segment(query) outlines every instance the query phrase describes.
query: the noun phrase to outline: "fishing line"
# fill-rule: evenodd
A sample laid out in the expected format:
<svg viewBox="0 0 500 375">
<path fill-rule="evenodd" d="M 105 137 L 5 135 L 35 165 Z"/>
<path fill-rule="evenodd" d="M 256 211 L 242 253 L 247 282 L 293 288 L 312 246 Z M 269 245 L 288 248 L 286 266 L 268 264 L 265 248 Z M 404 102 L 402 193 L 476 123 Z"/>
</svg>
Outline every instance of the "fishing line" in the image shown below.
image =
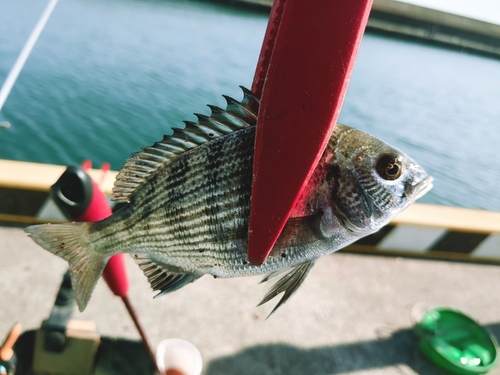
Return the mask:
<svg viewBox="0 0 500 375">
<path fill-rule="evenodd" d="M 34 46 L 45 26 L 58 1 L 59 0 L 50 0 L 46 7 L 18 57 L 7 77 L 0 91 L 0 112 L 23 67 L 29 56 Z M 0 122 L 0 127 L 10 127 L 10 123 Z"/>
</svg>

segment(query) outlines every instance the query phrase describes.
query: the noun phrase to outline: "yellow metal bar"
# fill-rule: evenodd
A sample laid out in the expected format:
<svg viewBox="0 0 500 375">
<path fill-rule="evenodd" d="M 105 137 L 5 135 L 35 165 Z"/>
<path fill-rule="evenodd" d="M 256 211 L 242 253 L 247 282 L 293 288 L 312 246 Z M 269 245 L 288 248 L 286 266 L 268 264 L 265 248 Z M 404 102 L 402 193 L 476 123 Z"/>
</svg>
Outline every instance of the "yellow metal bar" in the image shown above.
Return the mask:
<svg viewBox="0 0 500 375">
<path fill-rule="evenodd" d="M 66 166 L 16 161 L 4 160 L 0 160 L 0 187 L 13 188 L 38 191 L 49 191 L 51 185 L 55 183 L 65 170 Z M 105 176 L 100 186 L 105 194 L 110 195 L 112 191 L 113 184 L 117 174 L 115 171 L 109 171 Z M 100 183 L 103 175 L 102 170 L 91 169 L 88 173 L 95 182 Z"/>
<path fill-rule="evenodd" d="M 18 215 L 14 215 L 10 214 L 0 213 L 0 222 L 10 223 L 29 224 L 40 224 L 47 223 L 47 219 L 39 218 L 32 216 Z M 61 223 L 65 221 L 61 221 L 51 220 L 51 223 Z"/>
<path fill-rule="evenodd" d="M 465 232 L 488 233 L 500 232 L 500 212 L 495 212 L 482 210 L 454 207 L 424 204 L 414 204 L 397 216 L 391 223 L 395 225 L 407 225 L 433 227 L 442 228 L 450 230 Z"/>
<path fill-rule="evenodd" d="M 477 233 L 500 233 L 500 212 L 494 212 L 482 210 L 424 204 L 413 204 L 393 220 L 390 224 L 397 225 L 422 226 L 446 229 L 453 231 Z M 14 161 L 0 160 L 0 188 L 12 188 L 26 190 L 26 195 L 31 191 L 49 191 L 51 185 L 55 183 L 67 166 Z M 101 189 L 110 196 L 117 171 L 110 171 L 103 177 L 102 170 L 92 169 L 88 173 L 98 184 L 102 179 Z M 4 220 L 16 215 L 0 214 L 0 219 Z M 32 223 L 34 219 L 16 219 L 15 222 L 27 222 Z"/>
</svg>

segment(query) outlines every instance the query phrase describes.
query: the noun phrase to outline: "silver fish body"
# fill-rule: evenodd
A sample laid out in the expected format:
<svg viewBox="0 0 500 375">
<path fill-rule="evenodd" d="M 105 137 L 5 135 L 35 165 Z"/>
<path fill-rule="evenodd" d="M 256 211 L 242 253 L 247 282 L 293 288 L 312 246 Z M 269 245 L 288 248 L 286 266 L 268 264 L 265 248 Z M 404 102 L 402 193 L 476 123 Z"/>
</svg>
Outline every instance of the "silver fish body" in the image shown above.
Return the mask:
<svg viewBox="0 0 500 375">
<path fill-rule="evenodd" d="M 226 97 L 229 106 L 224 110 L 212 106 L 211 117 L 198 115 L 198 123 L 187 122 L 185 130 L 175 129 L 174 134 L 132 156 L 125 164 L 115 182 L 114 198 L 128 204 L 107 219 L 94 223 L 76 223 L 30 227 L 26 230 L 39 245 L 69 261 L 76 297 L 80 310 L 84 309 L 109 256 L 120 253 L 132 254 L 155 290 L 163 294 L 176 290 L 206 274 L 218 277 L 232 277 L 270 273 L 267 279 L 289 269 L 264 298 L 263 303 L 284 291 L 283 296 L 275 309 L 289 298 L 305 279 L 317 259 L 378 230 L 406 207 L 430 189 L 432 179 L 410 157 L 365 133 L 337 123 L 326 149 L 308 184 L 270 255 L 262 265 L 251 265 L 247 259 L 247 240 L 251 193 L 254 142 L 259 99 L 245 89 L 242 103 Z"/>
</svg>

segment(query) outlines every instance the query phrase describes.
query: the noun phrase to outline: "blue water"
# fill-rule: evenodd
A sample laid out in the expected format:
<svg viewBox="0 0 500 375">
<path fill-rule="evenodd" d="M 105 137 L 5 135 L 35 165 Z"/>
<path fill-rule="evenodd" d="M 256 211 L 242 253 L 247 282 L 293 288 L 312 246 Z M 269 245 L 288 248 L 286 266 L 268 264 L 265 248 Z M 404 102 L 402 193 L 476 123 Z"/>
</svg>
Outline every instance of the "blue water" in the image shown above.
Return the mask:
<svg viewBox="0 0 500 375">
<path fill-rule="evenodd" d="M 207 103 L 224 106 L 223 93 L 241 99 L 239 85 L 250 87 L 267 22 L 267 15 L 189 0 L 61 0 L 57 6 L 4 107 L 0 116 L 12 123 L 10 130 L 0 129 L 0 158 L 60 164 L 79 163 L 88 157 L 97 167 L 106 160 L 117 170 L 131 153 L 158 140 L 174 126 L 182 126 L 183 119 L 194 120 L 193 111 L 208 114 Z M 422 164 L 435 178 L 435 188 L 421 201 L 432 203 L 478 208 L 500 211 L 499 125 L 500 121 L 500 61 L 420 44 L 368 34 L 364 38 L 340 118 L 342 122 L 369 132 L 405 151 Z M 4 80 L 46 4 L 39 0 L 0 0 L 0 83 Z"/>
</svg>

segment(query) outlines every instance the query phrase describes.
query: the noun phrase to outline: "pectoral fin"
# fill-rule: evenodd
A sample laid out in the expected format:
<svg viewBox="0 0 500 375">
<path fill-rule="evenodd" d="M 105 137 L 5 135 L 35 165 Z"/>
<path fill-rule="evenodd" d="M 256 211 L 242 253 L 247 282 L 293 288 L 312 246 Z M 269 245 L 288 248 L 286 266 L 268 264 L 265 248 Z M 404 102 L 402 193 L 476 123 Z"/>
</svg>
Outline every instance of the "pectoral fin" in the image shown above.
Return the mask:
<svg viewBox="0 0 500 375">
<path fill-rule="evenodd" d="M 295 217 L 288 219 L 288 220 L 277 242 L 276 248 L 299 247 L 322 240 L 329 239 L 337 233 L 338 227 L 338 223 L 335 219 L 331 209 L 326 209 L 324 210 L 319 210 L 315 213 L 309 216 Z"/>
<path fill-rule="evenodd" d="M 268 292 L 258 306 L 259 306 L 269 301 L 284 291 L 284 294 L 278 303 L 267 317 L 269 317 L 297 291 L 310 272 L 315 263 L 313 260 L 295 267 L 278 280 Z M 266 281 L 277 274 L 273 273 L 262 280 Z"/>
</svg>

